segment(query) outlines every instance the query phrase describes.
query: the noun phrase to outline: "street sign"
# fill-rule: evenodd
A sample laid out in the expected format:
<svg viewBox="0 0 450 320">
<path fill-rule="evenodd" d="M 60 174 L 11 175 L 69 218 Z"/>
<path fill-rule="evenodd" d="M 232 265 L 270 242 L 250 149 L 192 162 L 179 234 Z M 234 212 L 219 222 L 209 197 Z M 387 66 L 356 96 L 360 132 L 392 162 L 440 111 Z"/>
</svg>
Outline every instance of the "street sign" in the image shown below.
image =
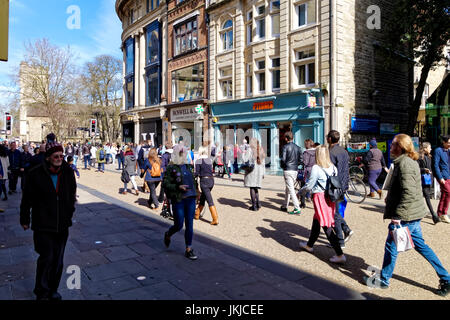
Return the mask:
<svg viewBox="0 0 450 320">
<path fill-rule="evenodd" d="M 9 22 L 9 0 L 0 0 L 0 60 L 3 61 L 8 61 L 8 44 Z"/>
</svg>

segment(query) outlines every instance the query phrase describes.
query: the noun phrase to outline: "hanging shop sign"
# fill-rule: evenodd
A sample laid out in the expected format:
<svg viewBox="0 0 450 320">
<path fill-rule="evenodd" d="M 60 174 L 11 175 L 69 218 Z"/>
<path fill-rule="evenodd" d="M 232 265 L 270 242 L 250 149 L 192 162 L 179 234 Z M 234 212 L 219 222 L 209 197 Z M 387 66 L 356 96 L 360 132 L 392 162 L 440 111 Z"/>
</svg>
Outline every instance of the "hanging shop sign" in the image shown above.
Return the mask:
<svg viewBox="0 0 450 320">
<path fill-rule="evenodd" d="M 348 143 L 347 147 L 347 151 L 349 152 L 358 153 L 368 152 L 370 150 L 368 142 L 360 142 L 358 143 Z"/>
<path fill-rule="evenodd" d="M 309 95 L 308 98 L 308 107 L 314 108 L 312 107 L 317 107 L 317 100 L 315 96 L 313 96 Z"/>
<path fill-rule="evenodd" d="M 192 106 L 188 107 L 176 108 L 171 109 L 170 113 L 171 115 L 171 121 L 174 122 L 189 122 L 198 120 L 198 119 L 200 115 L 197 110 L 196 111 L 197 106 Z"/>
</svg>

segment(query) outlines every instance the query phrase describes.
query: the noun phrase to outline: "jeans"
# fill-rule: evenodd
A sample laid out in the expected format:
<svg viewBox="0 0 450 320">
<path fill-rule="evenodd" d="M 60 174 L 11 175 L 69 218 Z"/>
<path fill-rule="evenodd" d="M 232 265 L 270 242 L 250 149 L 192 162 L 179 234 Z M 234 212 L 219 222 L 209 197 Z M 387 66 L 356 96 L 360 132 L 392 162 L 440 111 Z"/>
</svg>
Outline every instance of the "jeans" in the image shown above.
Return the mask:
<svg viewBox="0 0 450 320">
<path fill-rule="evenodd" d="M 77 164 L 78 156 L 76 155 L 75 154 L 73 158 L 74 160 L 73 164 L 75 165 L 76 168 Z"/>
<path fill-rule="evenodd" d="M 376 192 L 380 189 L 376 181 L 378 181 L 377 180 L 381 173 L 382 169 L 377 169 L 379 170 L 369 170 L 368 181 L 369 181 L 370 191 L 372 193 Z"/>
<path fill-rule="evenodd" d="M 89 164 L 90 164 L 90 155 L 84 155 L 84 168 L 87 169 Z"/>
<path fill-rule="evenodd" d="M 150 189 L 150 196 L 148 201 L 149 205 L 154 204 L 156 208 L 158 208 L 160 203 L 159 203 L 156 191 L 156 189 L 158 186 L 160 182 L 161 181 L 147 181 L 147 183 Z"/>
<path fill-rule="evenodd" d="M 171 227 L 168 232 L 169 237 L 181 230 L 183 227 L 183 221 L 185 224 L 186 229 L 185 232 L 185 241 L 186 247 L 190 248 L 192 244 L 193 234 L 193 222 L 196 206 L 196 197 L 189 197 L 191 198 L 186 198 L 177 203 L 172 203 L 173 212 L 174 218 L 174 226 Z"/>
<path fill-rule="evenodd" d="M 340 244 L 342 245 L 346 242 L 344 240 L 346 235 L 347 234 L 348 235 L 349 234 L 351 230 L 344 219 L 339 212 L 340 202 L 341 201 L 337 201 L 336 204 L 336 208 L 334 216 L 335 222 L 335 227 L 333 228 L 335 232 Z"/>
<path fill-rule="evenodd" d="M 415 250 L 421 254 L 432 266 L 441 280 L 450 281 L 450 276 L 449 274 L 431 248 L 426 245 L 422 235 L 421 224 L 421 219 L 413 221 L 407 222 L 402 221 L 401 223 L 403 227 L 408 227 L 415 247 Z M 396 245 L 393 239 L 392 232 L 395 228 L 394 224 L 390 223 L 389 226 L 389 233 L 386 241 L 384 259 L 380 279 L 384 284 L 389 285 L 389 282 L 393 274 L 398 253 L 397 250 Z"/>
<path fill-rule="evenodd" d="M 447 215 L 450 199 L 450 179 L 447 179 L 444 187 L 440 186 L 441 192 L 440 202 L 439 203 L 437 212 L 438 216 Z"/>
<path fill-rule="evenodd" d="M 299 201 L 296 194 L 294 186 L 297 179 L 298 173 L 297 171 L 284 171 L 284 177 L 286 186 L 285 193 L 285 197 L 286 209 L 289 205 L 290 198 L 292 198 L 293 203 L 295 209 L 300 210 L 300 206 Z"/>
<path fill-rule="evenodd" d="M 118 157 L 117 159 L 118 163 L 118 170 L 121 170 L 124 164 L 124 159 L 122 157 Z"/>
<path fill-rule="evenodd" d="M 101 171 L 105 171 L 105 163 L 98 163 L 98 170 Z"/>
</svg>

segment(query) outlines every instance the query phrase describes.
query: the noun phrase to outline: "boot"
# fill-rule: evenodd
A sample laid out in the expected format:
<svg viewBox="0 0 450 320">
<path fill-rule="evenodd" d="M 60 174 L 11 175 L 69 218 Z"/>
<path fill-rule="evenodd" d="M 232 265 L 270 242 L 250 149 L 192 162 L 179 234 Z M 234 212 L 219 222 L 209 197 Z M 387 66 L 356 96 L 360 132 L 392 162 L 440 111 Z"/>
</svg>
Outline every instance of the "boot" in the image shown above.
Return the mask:
<svg viewBox="0 0 450 320">
<path fill-rule="evenodd" d="M 218 225 L 218 216 L 217 211 L 215 206 L 211 206 L 209 207 L 213 221 L 212 220 L 211 225 Z"/>
<path fill-rule="evenodd" d="M 382 190 L 377 190 L 378 196 L 379 194 L 379 199 L 383 198 L 382 197 Z"/>
<path fill-rule="evenodd" d="M 375 198 L 375 193 L 374 192 L 370 192 L 370 195 L 369 193 L 368 197 L 373 198 Z"/>
<path fill-rule="evenodd" d="M 204 205 L 202 206 L 203 205 L 199 205 L 196 210 L 195 213 L 194 219 L 197 220 L 199 220 L 200 216 L 200 214 L 202 211 L 204 207 Z"/>
</svg>

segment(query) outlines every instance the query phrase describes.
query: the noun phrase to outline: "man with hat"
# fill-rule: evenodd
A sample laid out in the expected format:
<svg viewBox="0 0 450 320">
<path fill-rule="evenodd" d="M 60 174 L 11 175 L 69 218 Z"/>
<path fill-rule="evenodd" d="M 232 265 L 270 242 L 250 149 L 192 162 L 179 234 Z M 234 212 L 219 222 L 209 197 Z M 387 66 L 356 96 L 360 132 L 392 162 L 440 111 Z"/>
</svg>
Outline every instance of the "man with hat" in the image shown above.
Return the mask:
<svg viewBox="0 0 450 320">
<path fill-rule="evenodd" d="M 382 197 L 382 191 L 376 182 L 383 169 L 388 173 L 389 171 L 386 166 L 385 160 L 382 151 L 378 148 L 376 139 L 372 139 L 369 143 L 370 149 L 366 154 L 363 161 L 367 168 L 368 172 L 368 179 L 370 188 L 370 192 L 369 197 L 374 198 L 375 196 L 375 192 L 378 193 L 380 200 Z"/>
<path fill-rule="evenodd" d="M 34 232 L 33 238 L 35 250 L 39 255 L 37 262 L 36 279 L 34 292 L 38 300 L 61 300 L 61 295 L 57 292 L 63 271 L 63 258 L 68 236 L 68 230 L 72 223 L 72 217 L 75 210 L 76 194 L 76 183 L 73 171 L 64 160 L 63 148 L 58 142 L 46 142 L 45 161 L 30 170 L 28 174 L 20 209 L 20 223 L 25 230 L 30 229 L 30 210 L 32 223 L 31 228 Z"/>
</svg>

